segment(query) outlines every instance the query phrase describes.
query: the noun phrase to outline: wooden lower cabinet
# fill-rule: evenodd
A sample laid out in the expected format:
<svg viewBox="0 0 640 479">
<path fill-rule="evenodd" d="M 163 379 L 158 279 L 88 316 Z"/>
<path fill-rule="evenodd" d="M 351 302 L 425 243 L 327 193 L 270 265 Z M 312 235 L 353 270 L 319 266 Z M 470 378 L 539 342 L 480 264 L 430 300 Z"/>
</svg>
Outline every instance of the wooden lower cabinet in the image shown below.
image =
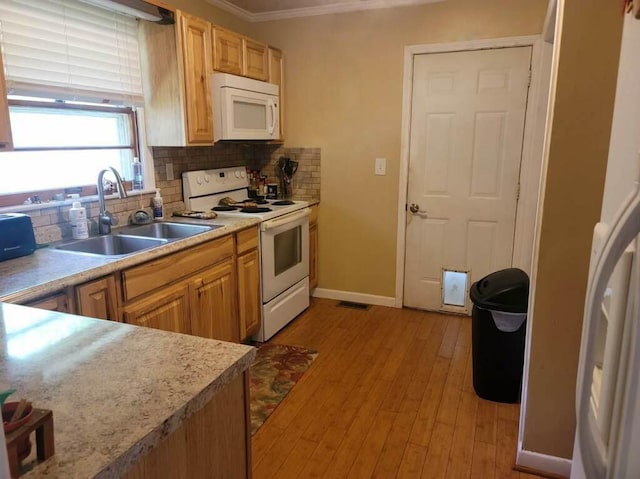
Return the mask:
<svg viewBox="0 0 640 479">
<path fill-rule="evenodd" d="M 309 227 L 309 287 L 312 290 L 318 286 L 318 228 L 317 217 L 318 213 L 317 208 L 315 205 L 311 207 L 311 211 Z"/>
<path fill-rule="evenodd" d="M 148 478 L 167 479 L 184 478 L 189 479 L 232 478 L 249 478 L 251 469 L 248 409 L 248 373 L 245 372 L 215 394 L 207 404 L 189 418 L 175 431 L 168 436 L 137 463 L 124 475 L 124 479 L 144 479 Z"/>
<path fill-rule="evenodd" d="M 74 313 L 73 303 L 68 294 L 63 292 L 59 293 L 56 293 L 34 301 L 24 304 L 27 306 L 45 310 L 69 313 Z"/>
<path fill-rule="evenodd" d="M 188 283 L 182 283 L 170 286 L 150 295 L 143 299 L 132 303 L 124 307 L 123 319 L 126 323 L 154 328 L 172 332 L 191 334 L 190 315 L 190 299 Z"/>
<path fill-rule="evenodd" d="M 254 249 L 246 253 L 239 255 L 237 259 L 238 281 L 238 291 L 240 339 L 244 340 L 259 329 L 261 321 L 260 269 L 260 259 L 258 250 Z"/>
<path fill-rule="evenodd" d="M 230 258 L 201 273 L 194 275 L 189 281 L 189 285 L 191 300 L 191 333 L 198 336 L 226 341 L 239 342 L 240 338 L 237 316 L 237 305 L 235 297 L 235 275 L 233 259 Z"/>
<path fill-rule="evenodd" d="M 112 276 L 108 276 L 81 285 L 75 288 L 76 298 L 76 313 L 80 315 L 94 318 L 119 321 L 117 291 L 115 278 Z"/>
</svg>

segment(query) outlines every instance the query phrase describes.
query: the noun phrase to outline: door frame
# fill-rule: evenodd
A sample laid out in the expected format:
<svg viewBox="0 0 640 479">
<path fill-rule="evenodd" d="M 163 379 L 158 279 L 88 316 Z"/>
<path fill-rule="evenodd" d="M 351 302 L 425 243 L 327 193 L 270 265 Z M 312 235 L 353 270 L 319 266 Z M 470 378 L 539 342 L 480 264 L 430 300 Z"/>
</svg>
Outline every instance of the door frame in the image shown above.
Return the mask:
<svg viewBox="0 0 640 479">
<path fill-rule="evenodd" d="M 548 88 L 539 74 L 543 60 L 541 35 L 533 35 L 449 43 L 413 45 L 406 46 L 404 50 L 402 118 L 401 135 L 401 148 L 397 213 L 396 281 L 395 306 L 399 308 L 403 307 L 406 242 L 406 208 L 408 191 L 410 130 L 414 56 L 435 53 L 445 53 L 515 47 L 532 47 L 531 71 L 531 80 L 526 111 L 520 174 L 520 193 L 516 213 L 512 265 L 530 273 L 531 269 L 541 173 L 545 112 L 540 110 L 539 106 L 544 99 L 545 110 L 547 103 L 545 95 Z M 530 239 L 527 245 L 526 238 Z"/>
</svg>

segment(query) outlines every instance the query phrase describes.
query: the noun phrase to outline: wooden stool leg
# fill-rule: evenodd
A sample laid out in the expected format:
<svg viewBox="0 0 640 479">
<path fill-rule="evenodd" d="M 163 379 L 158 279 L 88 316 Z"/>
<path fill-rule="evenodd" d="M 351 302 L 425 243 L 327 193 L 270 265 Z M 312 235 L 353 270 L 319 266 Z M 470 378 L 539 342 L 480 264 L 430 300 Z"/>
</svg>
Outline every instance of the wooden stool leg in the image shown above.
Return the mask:
<svg viewBox="0 0 640 479">
<path fill-rule="evenodd" d="M 54 437 L 53 416 L 52 416 L 36 429 L 36 435 L 37 455 L 38 459 L 42 461 L 52 456 L 55 452 Z"/>
<path fill-rule="evenodd" d="M 12 478 L 18 478 L 19 473 L 19 469 L 18 452 L 15 444 L 7 447 L 8 457 L 10 469 L 10 473 Z"/>
</svg>

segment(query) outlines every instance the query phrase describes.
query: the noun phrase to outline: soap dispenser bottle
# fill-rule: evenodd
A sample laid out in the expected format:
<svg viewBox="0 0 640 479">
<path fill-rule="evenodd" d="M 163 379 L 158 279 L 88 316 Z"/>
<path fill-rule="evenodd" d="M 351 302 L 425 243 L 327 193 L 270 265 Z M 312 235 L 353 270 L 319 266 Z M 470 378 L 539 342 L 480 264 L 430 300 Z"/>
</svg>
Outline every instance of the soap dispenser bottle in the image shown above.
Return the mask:
<svg viewBox="0 0 640 479">
<path fill-rule="evenodd" d="M 154 221 L 163 221 L 163 200 L 160 194 L 160 190 L 156 188 L 156 193 L 154 198 L 152 198 L 152 203 L 153 217 Z"/>
<path fill-rule="evenodd" d="M 72 207 L 69 211 L 69 216 L 73 239 L 85 239 L 89 237 L 86 213 L 86 211 L 79 201 L 73 201 Z"/>
</svg>

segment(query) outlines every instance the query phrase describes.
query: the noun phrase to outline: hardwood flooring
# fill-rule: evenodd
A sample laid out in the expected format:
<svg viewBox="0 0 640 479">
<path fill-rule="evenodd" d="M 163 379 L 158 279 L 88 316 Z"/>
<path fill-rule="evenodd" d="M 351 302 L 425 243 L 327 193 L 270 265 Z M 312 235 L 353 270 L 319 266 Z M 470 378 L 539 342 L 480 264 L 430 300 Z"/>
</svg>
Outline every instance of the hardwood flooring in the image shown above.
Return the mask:
<svg viewBox="0 0 640 479">
<path fill-rule="evenodd" d="M 481 400 L 473 391 L 471 361 L 471 318 L 375 306 L 365 310 L 337 307 L 337 301 L 313 299 L 311 307 L 271 341 L 319 350 L 319 356 L 278 408 L 252 438 L 252 461 L 254 478 L 446 478 L 531 478 L 538 477 L 513 471 L 518 431 L 519 406 Z"/>
</svg>

